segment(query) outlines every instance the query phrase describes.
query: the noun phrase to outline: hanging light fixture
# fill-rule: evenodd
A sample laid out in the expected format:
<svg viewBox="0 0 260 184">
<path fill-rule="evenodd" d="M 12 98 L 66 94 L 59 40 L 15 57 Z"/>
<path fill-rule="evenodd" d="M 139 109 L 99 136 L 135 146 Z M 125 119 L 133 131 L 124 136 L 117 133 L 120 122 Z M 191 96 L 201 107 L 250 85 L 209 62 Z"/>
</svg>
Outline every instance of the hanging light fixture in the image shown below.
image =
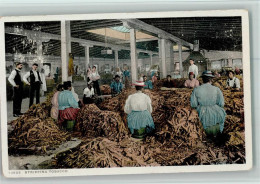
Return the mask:
<svg viewBox="0 0 260 184">
<path fill-rule="evenodd" d="M 103 55 L 108 54 L 110 55 L 114 52 L 112 50 L 107 47 L 107 40 L 106 31 L 106 27 L 105 30 L 105 49 L 101 50 L 101 54 Z"/>
</svg>

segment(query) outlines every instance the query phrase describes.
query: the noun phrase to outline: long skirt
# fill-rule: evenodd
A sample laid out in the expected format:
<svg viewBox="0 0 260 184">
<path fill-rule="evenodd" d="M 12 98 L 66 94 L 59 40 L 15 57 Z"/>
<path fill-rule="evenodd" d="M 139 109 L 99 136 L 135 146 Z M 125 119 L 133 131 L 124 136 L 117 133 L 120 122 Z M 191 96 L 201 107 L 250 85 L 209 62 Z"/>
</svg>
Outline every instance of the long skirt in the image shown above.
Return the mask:
<svg viewBox="0 0 260 184">
<path fill-rule="evenodd" d="M 150 113 L 146 110 L 144 111 L 132 111 L 127 117 L 128 127 L 131 133 L 132 134 L 133 134 L 135 130 L 140 130 L 142 128 L 146 128 L 146 133 L 151 133 L 154 128 L 154 123 L 152 118 L 151 113 Z"/>
<path fill-rule="evenodd" d="M 64 110 L 59 110 L 59 121 L 58 121 L 61 126 L 63 122 L 67 120 L 75 120 L 80 109 L 76 108 L 75 108 L 69 107 L 71 108 L 67 108 Z"/>
</svg>

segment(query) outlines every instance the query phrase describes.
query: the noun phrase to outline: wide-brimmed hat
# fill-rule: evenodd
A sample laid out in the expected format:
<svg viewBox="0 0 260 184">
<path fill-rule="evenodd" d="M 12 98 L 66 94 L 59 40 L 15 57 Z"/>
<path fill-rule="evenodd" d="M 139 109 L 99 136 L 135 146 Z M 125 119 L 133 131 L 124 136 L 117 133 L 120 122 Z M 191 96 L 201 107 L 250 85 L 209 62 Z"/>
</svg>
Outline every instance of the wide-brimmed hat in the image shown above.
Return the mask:
<svg viewBox="0 0 260 184">
<path fill-rule="evenodd" d="M 208 77 L 214 77 L 214 76 L 211 71 L 207 70 L 202 73 L 202 77 L 205 77 L 203 76 Z"/>
<path fill-rule="evenodd" d="M 142 81 L 137 81 L 131 85 L 137 86 L 141 86 L 142 87 L 146 86 L 144 82 Z"/>
</svg>

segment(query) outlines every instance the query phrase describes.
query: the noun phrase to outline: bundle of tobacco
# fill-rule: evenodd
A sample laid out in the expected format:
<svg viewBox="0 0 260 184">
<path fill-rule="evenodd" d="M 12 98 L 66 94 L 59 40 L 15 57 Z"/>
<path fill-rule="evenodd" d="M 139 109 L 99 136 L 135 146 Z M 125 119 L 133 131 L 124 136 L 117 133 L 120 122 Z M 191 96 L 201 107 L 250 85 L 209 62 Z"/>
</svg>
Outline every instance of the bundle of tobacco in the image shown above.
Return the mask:
<svg viewBox="0 0 260 184">
<path fill-rule="evenodd" d="M 58 154 L 57 158 L 57 168 L 94 168 L 117 167 L 152 166 L 159 166 L 159 164 L 155 162 L 155 160 L 151 158 L 152 150 L 148 150 L 147 147 L 139 142 L 134 141 L 130 139 L 125 139 L 120 142 L 115 142 L 108 139 L 99 137 L 94 139 L 88 139 L 84 142 L 74 149 L 67 152 L 60 156 Z"/>
<path fill-rule="evenodd" d="M 184 107 L 179 107 L 177 108 L 176 108 L 172 117 L 171 120 L 165 121 L 165 122 L 158 125 L 156 125 L 156 139 L 163 143 L 163 142 L 171 140 L 177 144 L 185 143 L 192 147 L 192 146 L 196 145 L 198 141 L 202 141 L 205 136 L 203 129 L 198 117 L 197 111 L 190 108 Z"/>
<path fill-rule="evenodd" d="M 229 90 L 224 90 L 223 92 L 225 103 L 225 109 L 228 115 L 229 114 L 241 116 L 241 114 L 244 110 L 244 103 L 243 101 L 244 97 L 243 92 L 232 92 Z"/>
<path fill-rule="evenodd" d="M 111 93 L 111 89 L 109 85 L 101 85 L 100 88 L 102 94 L 105 95 L 110 95 Z"/>
<path fill-rule="evenodd" d="M 30 154 L 33 153 L 46 153 L 47 150 L 52 148 L 60 144 L 65 141 L 70 139 L 70 136 L 66 133 L 60 130 L 52 118 L 47 118 L 41 119 L 40 117 L 36 117 L 31 115 L 23 115 L 23 116 L 11 122 L 11 124 L 14 128 L 12 132 L 8 136 L 9 154 L 24 153 Z"/>
<path fill-rule="evenodd" d="M 101 111 L 96 105 L 92 104 L 88 104 L 83 107 L 78 114 L 76 121 L 77 122 L 75 128 L 75 130 L 81 132 L 84 137 L 106 137 L 111 140 L 116 140 L 118 141 L 128 136 L 128 130 L 122 120 L 119 114 L 119 113 L 114 112 L 110 111 Z"/>
</svg>

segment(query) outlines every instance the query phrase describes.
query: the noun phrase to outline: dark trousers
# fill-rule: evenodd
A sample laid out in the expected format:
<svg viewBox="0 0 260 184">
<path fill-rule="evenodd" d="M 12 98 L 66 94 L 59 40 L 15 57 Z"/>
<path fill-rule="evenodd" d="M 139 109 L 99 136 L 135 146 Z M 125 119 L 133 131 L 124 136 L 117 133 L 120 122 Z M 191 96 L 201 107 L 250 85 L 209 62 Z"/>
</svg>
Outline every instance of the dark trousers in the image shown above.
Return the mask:
<svg viewBox="0 0 260 184">
<path fill-rule="evenodd" d="M 99 85 L 98 80 L 97 81 L 93 81 L 93 86 L 94 90 L 98 95 L 99 97 L 101 94 L 101 93 Z"/>
<path fill-rule="evenodd" d="M 39 104 L 40 102 L 40 84 L 41 86 L 40 82 L 34 82 L 36 83 L 32 83 L 30 86 L 30 99 L 29 108 L 30 108 L 32 104 L 33 106 L 34 99 L 34 95 L 36 92 L 36 104 Z"/>
<path fill-rule="evenodd" d="M 21 107 L 23 96 L 23 84 L 19 85 L 19 88 L 15 87 L 13 89 L 14 92 L 13 97 L 13 114 L 15 114 L 19 115 L 21 112 Z"/>
</svg>

